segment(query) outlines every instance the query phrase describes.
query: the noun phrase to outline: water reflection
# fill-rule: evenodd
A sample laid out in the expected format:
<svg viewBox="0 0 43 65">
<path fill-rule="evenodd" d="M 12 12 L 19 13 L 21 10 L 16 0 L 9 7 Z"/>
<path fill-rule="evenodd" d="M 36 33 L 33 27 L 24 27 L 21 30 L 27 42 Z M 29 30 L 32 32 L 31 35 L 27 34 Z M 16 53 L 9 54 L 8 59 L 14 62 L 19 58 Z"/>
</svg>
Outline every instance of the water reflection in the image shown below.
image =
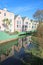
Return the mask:
<svg viewBox="0 0 43 65">
<path fill-rule="evenodd" d="M 30 52 L 34 52 L 35 49 L 35 54 L 37 50 L 38 52 L 38 48 L 37 44 L 32 43 L 31 36 L 26 36 L 25 38 L 21 38 L 21 40 L 19 37 L 18 41 L 18 45 L 15 49 L 14 52 L 14 56 L 17 58 L 22 58 L 23 56 L 24 53 L 25 55 L 25 50 L 28 50 Z M 16 49 L 17 49 L 17 50 L 16 51 Z"/>
<path fill-rule="evenodd" d="M 30 44 L 31 40 L 31 36 L 25 36 L 27 37 L 20 39 L 19 37 L 18 41 L 18 45 L 20 45 L 22 47 L 26 47 L 26 45 Z"/>
<path fill-rule="evenodd" d="M 4 62 L 3 61 L 1 65 L 9 65 L 9 64 L 12 65 L 13 64 L 14 65 L 15 64 L 15 65 L 23 65 L 23 64 L 21 64 L 19 63 L 22 58 L 22 59 L 25 63 L 27 63 L 27 64 L 24 65 L 27 65 L 28 64 L 28 65 L 43 65 L 43 59 L 41 59 L 33 55 L 32 55 L 32 53 L 25 53 L 25 51 L 26 49 L 31 50 L 32 48 L 37 48 L 37 45 L 36 44 L 34 44 L 31 42 L 31 36 L 26 36 L 25 38 L 22 38 L 20 39 L 20 38 L 18 39 L 18 45 L 17 46 L 14 46 L 12 48 L 13 49 L 13 52 L 12 53 L 14 52 L 14 54 L 13 57 L 8 58 L 7 60 L 4 61 Z M 19 59 L 19 62 L 18 62 Z M 29 63 L 29 64 L 28 63 Z"/>
<path fill-rule="evenodd" d="M 19 37 L 18 41 L 18 45 L 14 51 L 14 56 L 17 58 L 22 58 L 25 53 L 25 48 L 26 50 L 28 45 L 29 47 L 31 40 L 31 36 L 26 36 L 25 38 L 21 38 L 21 40 Z M 15 50 L 18 49 L 20 51 Z"/>
</svg>

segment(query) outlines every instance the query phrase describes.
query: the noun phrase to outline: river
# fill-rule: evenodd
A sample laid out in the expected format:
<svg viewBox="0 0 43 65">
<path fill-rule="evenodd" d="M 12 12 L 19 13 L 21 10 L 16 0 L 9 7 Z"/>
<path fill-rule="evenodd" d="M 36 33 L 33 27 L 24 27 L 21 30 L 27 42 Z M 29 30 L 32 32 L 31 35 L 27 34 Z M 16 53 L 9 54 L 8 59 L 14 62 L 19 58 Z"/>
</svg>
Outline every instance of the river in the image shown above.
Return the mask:
<svg viewBox="0 0 43 65">
<path fill-rule="evenodd" d="M 35 56 L 31 53 L 26 53 L 25 49 L 26 50 L 30 50 L 29 51 L 33 49 L 38 49 L 38 46 L 36 44 L 32 43 L 31 36 L 27 36 L 23 38 L 21 38 L 19 37 L 17 41 L 19 41 L 16 43 L 18 43 L 16 47 L 15 45 L 15 49 L 14 47 L 12 54 L 13 53 L 15 54 L 11 57 L 2 62 L 1 65 L 15 65 L 13 64 L 18 65 L 43 65 L 43 59 L 39 59 L 41 58 Z"/>
</svg>

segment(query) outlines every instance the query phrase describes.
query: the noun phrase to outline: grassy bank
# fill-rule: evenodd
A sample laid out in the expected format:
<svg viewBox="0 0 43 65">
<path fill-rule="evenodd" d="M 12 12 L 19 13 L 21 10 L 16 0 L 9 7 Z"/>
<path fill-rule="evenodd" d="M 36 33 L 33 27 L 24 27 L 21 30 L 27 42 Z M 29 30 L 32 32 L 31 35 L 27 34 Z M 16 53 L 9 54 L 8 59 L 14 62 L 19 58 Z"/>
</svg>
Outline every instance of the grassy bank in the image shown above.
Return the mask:
<svg viewBox="0 0 43 65">
<path fill-rule="evenodd" d="M 32 36 L 32 39 L 33 43 L 37 44 L 39 48 L 39 52 L 40 52 L 38 56 L 41 58 L 43 58 L 43 38 Z"/>
</svg>

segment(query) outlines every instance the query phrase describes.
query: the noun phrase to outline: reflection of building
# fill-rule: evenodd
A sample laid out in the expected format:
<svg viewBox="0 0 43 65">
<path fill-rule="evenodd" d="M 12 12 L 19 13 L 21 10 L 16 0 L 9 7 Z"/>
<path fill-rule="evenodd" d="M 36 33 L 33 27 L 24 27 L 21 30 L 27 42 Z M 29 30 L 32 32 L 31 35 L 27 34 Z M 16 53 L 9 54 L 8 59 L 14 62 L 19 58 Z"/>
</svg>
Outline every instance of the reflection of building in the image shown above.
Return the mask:
<svg viewBox="0 0 43 65">
<path fill-rule="evenodd" d="M 31 20 L 27 17 L 22 17 L 19 15 L 13 15 L 15 14 L 8 11 L 7 10 L 5 7 L 3 10 L 0 10 L 0 29 L 1 31 L 5 31 L 7 26 L 8 25 L 3 24 L 5 25 L 2 24 L 7 22 L 8 23 L 9 20 L 10 22 L 10 24 L 8 26 L 9 30 L 7 30 L 11 32 L 18 31 L 20 32 L 25 31 L 29 31 L 36 30 L 37 26 L 37 23 L 32 20 Z M 3 20 L 6 21 L 6 22 L 3 22 Z"/>
<path fill-rule="evenodd" d="M 9 31 L 14 32 L 14 14 L 10 12 L 9 13 L 5 7 L 3 10 L 0 10 L 0 30 L 5 30 L 6 29 L 3 25 L 3 21 L 4 19 L 8 19 L 10 22 Z"/>
</svg>

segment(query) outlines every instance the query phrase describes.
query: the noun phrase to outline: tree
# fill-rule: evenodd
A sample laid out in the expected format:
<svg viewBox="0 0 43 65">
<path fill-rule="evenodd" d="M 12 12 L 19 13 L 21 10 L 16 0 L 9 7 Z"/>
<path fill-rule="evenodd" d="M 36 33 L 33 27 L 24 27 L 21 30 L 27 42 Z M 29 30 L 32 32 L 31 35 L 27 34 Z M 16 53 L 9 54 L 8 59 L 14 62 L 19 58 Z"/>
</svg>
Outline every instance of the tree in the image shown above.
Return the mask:
<svg viewBox="0 0 43 65">
<path fill-rule="evenodd" d="M 40 23 L 37 28 L 37 36 L 42 37 L 43 37 L 43 23 Z"/>
<path fill-rule="evenodd" d="M 37 10 L 34 14 L 33 16 L 35 20 L 36 18 L 36 21 L 41 22 L 43 22 L 43 10 Z"/>
<path fill-rule="evenodd" d="M 10 22 L 8 18 L 4 19 L 3 20 L 3 26 L 7 29 L 9 29 Z"/>
</svg>

